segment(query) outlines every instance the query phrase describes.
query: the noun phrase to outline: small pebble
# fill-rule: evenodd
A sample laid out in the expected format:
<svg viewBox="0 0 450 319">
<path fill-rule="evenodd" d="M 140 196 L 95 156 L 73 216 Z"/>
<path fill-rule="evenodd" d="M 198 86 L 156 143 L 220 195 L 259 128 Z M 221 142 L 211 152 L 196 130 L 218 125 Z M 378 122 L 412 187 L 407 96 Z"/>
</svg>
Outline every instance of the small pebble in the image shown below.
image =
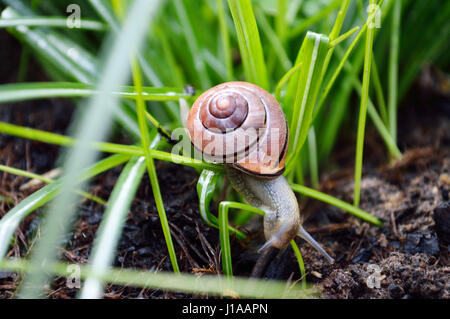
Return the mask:
<svg viewBox="0 0 450 319">
<path fill-rule="evenodd" d="M 434 209 L 434 213 L 433 217 L 435 224 L 435 229 L 440 241 L 446 245 L 450 244 L 450 201 L 447 201 Z"/>
<path fill-rule="evenodd" d="M 388 288 L 389 293 L 392 298 L 400 298 L 404 295 L 404 291 L 403 288 L 394 284 L 390 284 Z"/>
<path fill-rule="evenodd" d="M 428 231 L 417 231 L 417 232 L 406 235 L 406 241 L 404 245 L 404 252 L 410 254 L 423 253 L 431 256 L 435 256 L 440 253 L 439 245 L 436 234 Z"/>
</svg>

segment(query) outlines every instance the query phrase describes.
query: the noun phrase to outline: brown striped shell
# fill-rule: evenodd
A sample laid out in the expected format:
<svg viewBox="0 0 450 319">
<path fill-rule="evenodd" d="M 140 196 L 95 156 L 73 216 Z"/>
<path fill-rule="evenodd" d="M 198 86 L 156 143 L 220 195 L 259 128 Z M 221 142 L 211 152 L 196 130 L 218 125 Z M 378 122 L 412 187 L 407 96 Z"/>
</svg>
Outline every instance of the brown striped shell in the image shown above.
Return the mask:
<svg viewBox="0 0 450 319">
<path fill-rule="evenodd" d="M 280 175 L 284 170 L 285 159 L 287 151 L 288 139 L 288 129 L 285 116 L 279 104 L 271 94 L 259 87 L 250 83 L 242 82 L 228 82 L 216 86 L 206 91 L 198 97 L 190 111 L 187 122 L 187 127 L 192 142 L 195 148 L 200 151 L 205 158 L 216 162 L 229 164 L 240 170 L 253 175 L 264 177 L 272 177 Z"/>
</svg>

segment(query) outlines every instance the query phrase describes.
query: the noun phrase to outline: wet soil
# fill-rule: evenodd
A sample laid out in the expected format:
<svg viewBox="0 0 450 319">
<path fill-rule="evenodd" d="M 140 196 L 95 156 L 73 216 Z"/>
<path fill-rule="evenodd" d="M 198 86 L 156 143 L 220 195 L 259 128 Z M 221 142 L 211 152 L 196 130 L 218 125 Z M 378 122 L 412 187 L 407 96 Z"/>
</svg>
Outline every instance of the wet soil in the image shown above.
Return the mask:
<svg viewBox="0 0 450 319">
<path fill-rule="evenodd" d="M 381 140 L 373 130 L 368 129 L 365 150 L 365 169 L 362 182 L 361 207 L 384 221 L 382 228 L 370 225 L 334 207 L 312 200 L 301 200 L 302 212 L 306 218 L 305 227 L 337 261 L 332 265 L 300 239 L 297 240 L 304 258 L 307 281 L 319 286 L 322 298 L 450 298 L 450 262 L 449 257 L 450 223 L 450 99 L 440 93 L 417 84 L 403 106 L 406 110 L 400 113 L 399 144 L 405 155 L 402 160 L 390 163 Z M 218 230 L 205 225 L 200 218 L 196 190 L 198 174 L 194 169 L 157 161 L 157 171 L 181 271 L 200 274 L 221 272 L 221 266 Z M 148 176 L 145 175 L 130 210 L 113 266 L 154 271 L 170 271 L 171 267 Z M 74 108 L 69 101 L 57 99 L 11 104 L 0 108 L 0 121 L 12 123 L 63 134 L 67 132 Z M 57 165 L 58 147 L 8 136 L 0 135 L 0 163 L 38 173 L 46 173 Z M 70 262 L 87 263 L 96 231 L 102 219 L 104 206 L 83 199 L 79 204 L 74 226 L 61 253 L 62 259 Z M 352 203 L 353 186 L 354 139 L 343 136 L 339 148 L 332 160 L 335 166 L 331 173 L 321 175 L 320 190 Z M 257 251 L 264 240 L 260 220 L 253 220 L 242 229 L 250 235 L 243 242 L 232 238 L 231 248 L 235 275 L 250 276 L 260 256 Z M 273 252 L 271 258 L 259 272 L 260 277 L 294 281 L 300 278 L 297 261 L 291 249 Z M 24 190 L 19 189 L 28 179 L 0 172 L 0 195 L 11 200 L 0 200 L 0 218 L 24 198 L 43 185 Z M 26 218 L 15 234 L 15 243 L 7 254 L 11 257 L 25 257 L 39 233 L 42 209 Z M 170 292 L 113 285 L 107 285 L 104 298 L 180 298 L 203 297 Z M 115 184 L 123 165 L 96 177 L 90 184 L 88 191 L 107 200 Z M 13 298 L 22 280 L 21 276 L 10 272 L 0 272 L 0 298 Z M 55 278 L 48 292 L 50 298 L 74 298 L 79 290 L 67 288 L 65 278 Z M 126 137 L 116 136 L 115 141 L 129 144 Z M 210 208 L 217 214 L 217 201 Z"/>
</svg>

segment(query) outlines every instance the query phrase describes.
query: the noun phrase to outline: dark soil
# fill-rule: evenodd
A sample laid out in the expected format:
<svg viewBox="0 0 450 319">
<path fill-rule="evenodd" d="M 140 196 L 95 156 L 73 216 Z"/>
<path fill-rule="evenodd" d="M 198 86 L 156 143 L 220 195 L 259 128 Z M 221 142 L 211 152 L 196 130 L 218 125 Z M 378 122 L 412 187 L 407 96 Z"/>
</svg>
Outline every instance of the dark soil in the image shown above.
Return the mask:
<svg viewBox="0 0 450 319">
<path fill-rule="evenodd" d="M 317 284 L 324 298 L 450 298 L 450 282 L 449 244 L 450 240 L 450 103 L 448 97 L 437 90 L 417 84 L 400 112 L 399 143 L 405 154 L 402 160 L 386 165 L 389 161 L 381 141 L 375 132 L 368 130 L 365 151 L 365 170 L 362 184 L 361 207 L 384 221 L 384 226 L 378 227 L 367 224 L 333 207 L 312 200 L 302 201 L 302 214 L 308 217 L 304 227 L 336 258 L 336 264 L 330 265 L 313 249 L 298 239 L 306 267 L 306 281 Z M 191 273 L 216 273 L 221 271 L 218 231 L 205 225 L 200 218 L 196 190 L 198 173 L 193 169 L 157 161 L 157 171 L 181 271 Z M 170 271 L 171 267 L 149 180 L 145 174 L 132 206 L 119 245 L 114 265 L 118 267 Z M 67 100 L 51 99 L 0 107 L 0 120 L 58 133 L 66 133 L 72 116 L 73 107 Z M 39 173 L 46 173 L 57 165 L 58 147 L 7 136 L 0 134 L 0 163 Z M 62 258 L 70 262 L 87 263 L 96 231 L 102 218 L 104 207 L 90 201 L 80 201 L 75 224 L 65 247 L 61 250 Z M 333 161 L 340 166 L 334 173 L 321 176 L 321 190 L 351 203 L 353 191 L 353 160 L 354 140 L 343 137 L 340 149 Z M 262 230 L 258 220 L 250 223 L 243 229 L 250 234 L 245 242 L 232 239 L 234 274 L 241 276 L 249 276 L 260 256 L 257 251 L 263 241 Z M 261 277 L 296 281 L 300 276 L 296 259 L 290 248 L 280 252 L 276 251 L 260 273 Z M 37 190 L 40 186 L 24 191 L 18 189 L 27 179 L 0 172 L 0 195 L 11 198 L 13 202 L 0 201 L 0 218 L 26 196 Z M 17 231 L 15 244 L 7 254 L 12 257 L 25 257 L 40 227 L 40 210 L 25 219 Z M 202 297 L 156 290 L 108 285 L 105 292 L 105 298 L 181 298 Z M 96 177 L 88 188 L 91 193 L 107 199 L 120 173 L 122 166 Z M 23 279 L 14 273 L 0 271 L 0 298 L 11 298 Z M 74 298 L 78 290 L 66 288 L 65 278 L 56 278 L 48 292 L 50 298 Z M 217 213 L 217 202 L 211 206 L 213 212 Z M 121 137 L 115 137 L 124 143 L 131 142 Z"/>
</svg>

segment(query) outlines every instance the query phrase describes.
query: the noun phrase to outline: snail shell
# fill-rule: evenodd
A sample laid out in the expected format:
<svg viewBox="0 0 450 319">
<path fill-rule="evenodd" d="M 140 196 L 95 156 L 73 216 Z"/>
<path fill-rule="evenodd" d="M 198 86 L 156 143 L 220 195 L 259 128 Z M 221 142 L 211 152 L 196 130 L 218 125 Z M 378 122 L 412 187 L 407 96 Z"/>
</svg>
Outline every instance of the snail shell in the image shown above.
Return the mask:
<svg viewBox="0 0 450 319">
<path fill-rule="evenodd" d="M 228 82 L 216 86 L 206 91 L 198 97 L 191 109 L 188 116 L 187 126 L 193 146 L 206 158 L 215 162 L 226 163 L 248 174 L 264 177 L 274 177 L 280 175 L 284 170 L 285 159 L 287 151 L 288 139 L 288 129 L 285 116 L 279 104 L 272 95 L 258 86 L 245 82 Z"/>
</svg>

